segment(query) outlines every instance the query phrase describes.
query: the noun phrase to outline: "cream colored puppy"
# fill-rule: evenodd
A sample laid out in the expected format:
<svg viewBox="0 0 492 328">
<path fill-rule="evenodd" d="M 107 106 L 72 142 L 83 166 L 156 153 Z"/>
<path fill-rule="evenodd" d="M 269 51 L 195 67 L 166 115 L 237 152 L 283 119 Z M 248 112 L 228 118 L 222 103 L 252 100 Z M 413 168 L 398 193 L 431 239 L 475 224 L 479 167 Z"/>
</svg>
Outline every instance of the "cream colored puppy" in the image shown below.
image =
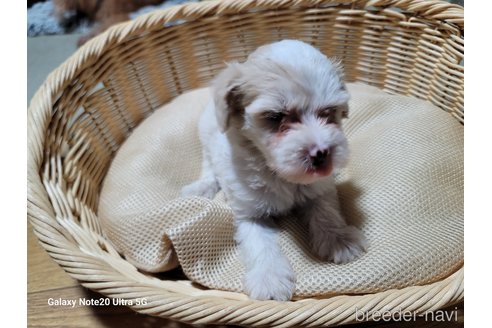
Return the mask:
<svg viewBox="0 0 492 328">
<path fill-rule="evenodd" d="M 349 95 L 340 76 L 340 69 L 318 50 L 301 41 L 285 40 L 260 47 L 243 63 L 230 63 L 213 82 L 213 100 L 204 111 L 199 124 L 199 132 L 204 152 L 202 172 L 199 180 L 183 188 L 182 195 L 213 198 L 220 188 L 224 190 L 227 200 L 234 212 L 236 230 L 235 237 L 246 273 L 243 281 L 244 289 L 254 299 L 290 300 L 295 289 L 295 274 L 288 260 L 277 244 L 277 230 L 273 218 L 292 212 L 299 219 L 305 222 L 310 235 L 312 252 L 320 259 L 340 263 L 351 261 L 361 255 L 365 249 L 364 238 L 358 229 L 346 223 L 340 212 L 332 171 L 345 165 L 348 154 L 347 141 L 341 126 L 341 119 L 347 114 Z"/>
</svg>

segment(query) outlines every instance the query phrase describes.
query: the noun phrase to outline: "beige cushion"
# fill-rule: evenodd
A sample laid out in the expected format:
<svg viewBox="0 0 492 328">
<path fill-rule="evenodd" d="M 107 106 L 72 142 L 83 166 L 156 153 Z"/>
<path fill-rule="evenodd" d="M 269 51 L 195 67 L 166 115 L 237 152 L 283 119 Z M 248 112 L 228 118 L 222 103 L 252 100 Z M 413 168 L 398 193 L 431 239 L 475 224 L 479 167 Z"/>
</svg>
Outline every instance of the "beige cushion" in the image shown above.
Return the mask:
<svg viewBox="0 0 492 328">
<path fill-rule="evenodd" d="M 352 83 L 348 88 L 352 95 L 349 117 L 344 124 L 351 151 L 350 164 L 336 176 L 342 209 L 346 218 L 361 228 L 369 242 L 368 252 L 358 260 L 342 265 L 320 262 L 309 255 L 307 232 L 293 219 L 286 218 L 281 225 L 280 243 L 297 274 L 296 298 L 337 293 L 366 293 L 429 283 L 443 278 L 458 269 L 463 264 L 463 127 L 448 114 L 426 102 L 409 97 L 389 95 L 376 88 Z M 148 271 L 164 271 L 180 265 L 189 279 L 211 288 L 242 291 L 241 280 L 244 270 L 238 259 L 233 237 L 233 216 L 221 193 L 212 201 L 200 198 L 180 199 L 180 188 L 199 177 L 201 162 L 201 148 L 197 134 L 197 122 L 201 111 L 209 99 L 208 89 L 199 89 L 183 95 L 157 111 L 139 126 L 120 148 L 106 177 L 101 193 L 98 213 L 108 238 L 125 257 L 138 268 Z"/>
</svg>

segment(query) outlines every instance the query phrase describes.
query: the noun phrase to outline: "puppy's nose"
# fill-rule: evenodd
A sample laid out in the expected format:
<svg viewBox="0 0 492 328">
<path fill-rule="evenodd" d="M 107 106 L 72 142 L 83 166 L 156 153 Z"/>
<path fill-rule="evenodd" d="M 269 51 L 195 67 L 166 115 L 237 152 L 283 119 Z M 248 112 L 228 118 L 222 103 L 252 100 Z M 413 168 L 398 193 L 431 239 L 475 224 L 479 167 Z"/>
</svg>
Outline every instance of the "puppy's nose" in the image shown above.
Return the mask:
<svg viewBox="0 0 492 328">
<path fill-rule="evenodd" d="M 328 155 L 328 149 L 324 149 L 326 150 L 317 150 L 315 153 L 314 151 L 310 154 L 311 162 L 312 166 L 315 168 L 320 168 L 322 167 L 326 164 Z"/>
</svg>

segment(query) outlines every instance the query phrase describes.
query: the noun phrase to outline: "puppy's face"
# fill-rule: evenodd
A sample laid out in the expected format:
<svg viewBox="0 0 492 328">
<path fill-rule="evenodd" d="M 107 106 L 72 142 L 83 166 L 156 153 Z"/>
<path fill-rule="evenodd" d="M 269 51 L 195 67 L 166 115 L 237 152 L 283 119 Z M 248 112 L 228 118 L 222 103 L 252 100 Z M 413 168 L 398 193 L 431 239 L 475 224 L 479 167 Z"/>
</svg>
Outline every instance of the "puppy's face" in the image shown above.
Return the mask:
<svg viewBox="0 0 492 328">
<path fill-rule="evenodd" d="M 299 184 L 309 184 L 331 174 L 332 170 L 344 166 L 348 156 L 347 141 L 341 129 L 341 119 L 347 115 L 349 96 L 339 75 L 338 68 L 316 49 L 298 41 L 283 41 L 259 48 L 245 63 L 230 65 L 217 79 L 215 85 L 215 99 L 218 122 L 222 129 L 232 136 L 242 136 L 252 144 L 264 158 L 268 167 L 284 180 Z"/>
</svg>

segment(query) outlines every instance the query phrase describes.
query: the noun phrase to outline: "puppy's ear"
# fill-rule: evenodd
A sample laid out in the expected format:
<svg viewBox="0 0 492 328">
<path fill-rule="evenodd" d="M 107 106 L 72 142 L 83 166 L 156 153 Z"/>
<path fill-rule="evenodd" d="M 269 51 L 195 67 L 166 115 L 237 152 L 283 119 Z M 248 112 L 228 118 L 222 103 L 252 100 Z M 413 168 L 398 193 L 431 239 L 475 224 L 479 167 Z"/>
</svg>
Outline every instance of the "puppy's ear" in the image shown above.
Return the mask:
<svg viewBox="0 0 492 328">
<path fill-rule="evenodd" d="M 242 83 L 241 79 L 242 75 L 239 63 L 231 63 L 217 76 L 213 82 L 215 110 L 218 124 L 221 132 L 225 132 L 229 128 L 231 117 L 235 115 L 239 115 L 244 112 L 244 95 L 241 89 L 242 87 Z"/>
<path fill-rule="evenodd" d="M 345 75 L 342 60 L 339 58 L 335 57 L 330 59 L 333 65 L 333 67 L 336 73 L 340 80 L 341 86 L 341 90 L 346 90 L 345 79 Z M 339 126 L 341 126 L 341 120 L 347 118 L 348 118 L 349 110 L 348 104 L 343 104 L 345 105 L 339 106 L 340 112 L 337 119 Z"/>
<path fill-rule="evenodd" d="M 334 69 L 337 74 L 342 82 L 343 84 L 345 79 L 345 74 L 343 64 L 341 59 L 337 57 L 332 57 L 334 58 L 330 58 L 331 61 Z"/>
</svg>

